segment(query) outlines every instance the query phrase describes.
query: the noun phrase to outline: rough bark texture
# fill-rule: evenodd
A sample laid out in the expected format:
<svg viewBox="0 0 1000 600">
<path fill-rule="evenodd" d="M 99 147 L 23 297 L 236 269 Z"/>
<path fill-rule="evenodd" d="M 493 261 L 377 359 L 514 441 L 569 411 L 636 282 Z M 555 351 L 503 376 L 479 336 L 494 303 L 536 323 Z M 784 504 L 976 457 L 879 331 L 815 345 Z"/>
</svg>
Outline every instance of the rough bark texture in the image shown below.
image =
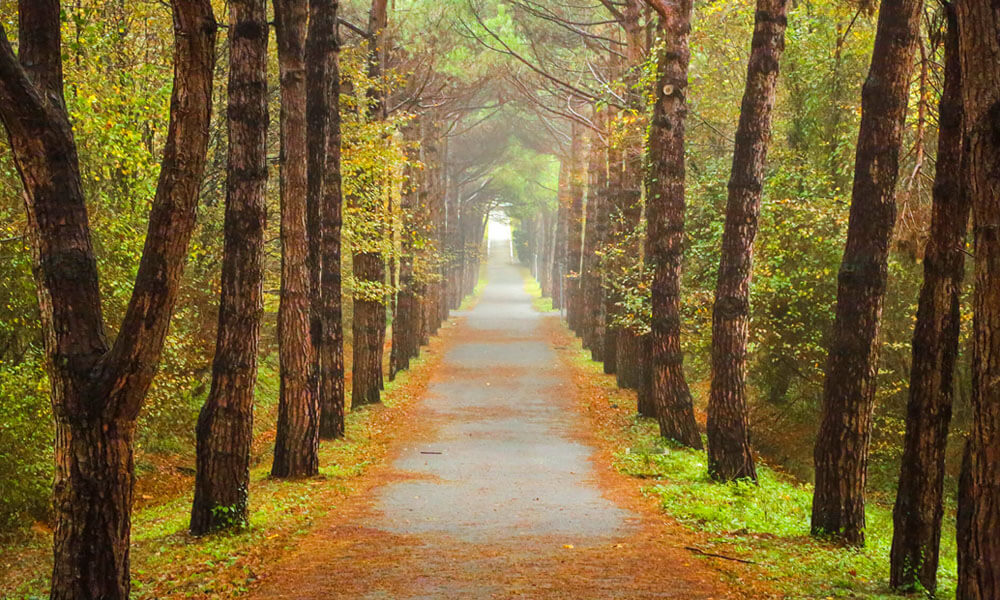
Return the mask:
<svg viewBox="0 0 1000 600">
<path fill-rule="evenodd" d="M 746 360 L 749 319 L 749 298 L 754 242 L 757 233 L 767 151 L 771 129 L 771 116 L 775 101 L 780 59 L 784 46 L 784 33 L 786 26 L 786 0 L 758 0 L 746 81 L 734 149 L 713 316 L 712 373 L 707 425 L 708 451 L 708 470 L 713 479 L 724 481 L 745 478 L 756 480 L 756 472 L 750 444 L 746 392 Z"/>
<path fill-rule="evenodd" d="M 611 145 L 608 150 L 608 191 L 607 199 L 608 225 L 605 249 L 610 251 L 613 245 L 618 244 L 624 234 L 624 210 L 630 200 L 623 193 L 622 180 L 623 175 L 621 150 Z M 604 263 L 604 270 L 607 275 L 605 279 L 605 303 L 604 312 L 605 324 L 603 358 L 603 365 L 605 374 L 614 374 L 617 370 L 617 337 L 619 329 L 615 321 L 618 314 L 618 303 L 620 299 L 613 277 L 620 263 L 614 256 L 606 256 Z M 608 119 L 614 119 L 613 115 Z"/>
<path fill-rule="evenodd" d="M 864 500 L 868 453 L 878 361 L 880 319 L 886 286 L 888 253 L 896 214 L 894 191 L 916 39 L 919 28 L 920 0 L 887 0 L 881 4 L 870 71 L 862 92 L 862 114 L 856 154 L 855 173 L 846 245 L 838 278 L 838 295 L 826 369 L 821 423 L 814 452 L 816 475 L 811 525 L 813 534 L 835 536 L 850 544 L 863 545 L 865 523 Z"/>
<path fill-rule="evenodd" d="M 414 278 L 414 261 L 418 238 L 421 232 L 419 227 L 420 193 L 423 183 L 421 179 L 421 170 L 412 166 L 419 158 L 417 149 L 414 145 L 408 151 L 410 162 L 407 167 L 405 188 L 401 199 L 402 229 L 400 242 L 399 283 L 396 301 L 396 312 L 392 328 L 392 344 L 390 358 L 390 379 L 394 378 L 395 374 L 409 367 L 410 360 L 418 355 L 420 342 L 419 335 L 420 311 L 417 283 Z M 419 130 L 415 127 L 409 127 L 403 131 L 408 142 L 415 143 L 415 135 Z"/>
<path fill-rule="evenodd" d="M 313 391 L 310 371 L 314 349 L 311 343 L 309 249 L 307 230 L 307 148 L 305 43 L 308 12 L 306 0 L 274 0 L 275 23 L 281 90 L 281 148 L 280 153 L 281 235 L 282 253 L 281 294 L 278 316 L 278 336 L 280 371 L 279 411 L 273 463 L 271 473 L 275 477 L 308 477 L 318 473 L 319 410 L 317 396 Z"/>
<path fill-rule="evenodd" d="M 97 273 L 74 139 L 62 95 L 59 5 L 55 0 L 23 0 L 19 4 L 20 57 L 16 57 L 0 26 L 0 114 L 23 185 L 55 421 L 54 556 L 51 597 L 59 599 L 103 598 L 124 600 L 129 594 L 130 511 L 134 485 L 133 436 L 135 421 L 156 369 L 174 305 L 195 214 L 208 143 L 216 24 L 208 0 L 179 0 L 172 4 L 174 23 L 174 76 L 169 127 L 143 252 L 131 298 L 114 344 L 110 348 L 105 335 Z"/>
<path fill-rule="evenodd" d="M 889 583 L 896 589 L 914 589 L 918 584 L 931 591 L 936 587 L 943 507 L 942 503 L 946 444 L 951 417 L 954 369 L 959 349 L 960 314 L 959 301 L 965 265 L 965 251 L 970 205 L 963 179 L 963 124 L 958 37 L 953 4 L 945 6 L 948 24 L 945 45 L 944 89 L 940 100 L 938 150 L 933 194 L 930 233 L 924 256 L 924 279 L 920 295 L 912 346 L 913 355 L 901 472 L 893 514 L 894 520 Z"/>
<path fill-rule="evenodd" d="M 200 413 L 197 426 L 197 466 L 190 530 L 194 536 L 229 527 L 239 527 L 247 522 L 247 510 L 254 396 L 260 323 L 262 313 L 263 249 L 266 214 L 265 198 L 267 181 L 266 144 L 268 125 L 267 88 L 267 54 L 268 32 L 265 0 L 233 0 L 229 6 L 229 39 L 230 67 L 228 83 L 228 160 L 221 290 L 216 347 L 209 395 Z"/>
<path fill-rule="evenodd" d="M 591 139 L 590 157 L 589 161 L 585 228 L 582 275 L 582 334 L 585 347 L 590 349 L 592 360 L 602 361 L 604 345 L 604 298 L 603 277 L 598 252 L 602 249 L 607 233 L 607 168 L 604 142 L 596 134 Z M 599 118 L 598 123 L 602 126 L 605 113 L 598 113 Z"/>
<path fill-rule="evenodd" d="M 670 4 L 661 16 L 661 29 L 666 44 L 659 58 L 654 106 L 648 141 L 649 165 L 647 177 L 647 244 L 646 259 L 653 271 L 652 293 L 651 354 L 652 401 L 656 409 L 661 435 L 693 448 L 701 449 L 702 443 L 694 415 L 691 395 L 683 371 L 683 356 L 680 344 L 680 274 L 683 249 L 685 189 L 684 129 L 686 113 L 687 72 L 690 55 L 688 45 L 692 5 L 689 0 Z"/>
<path fill-rule="evenodd" d="M 328 49 L 325 53 L 326 69 L 324 90 L 327 98 L 326 159 L 323 181 L 320 234 L 320 261 L 322 266 L 320 312 L 321 335 L 316 351 L 319 355 L 319 383 L 320 437 L 324 439 L 341 438 L 345 432 L 345 399 L 343 335 L 341 259 L 342 255 L 342 207 L 343 203 L 341 179 L 341 120 L 339 102 L 340 90 L 339 45 L 333 25 L 337 20 L 339 4 L 336 0 L 327 0 L 321 19 L 324 35 L 328 36 Z M 329 32 L 325 29 L 327 22 L 330 27 Z"/>
<path fill-rule="evenodd" d="M 975 249 L 975 269 L 972 408 L 973 422 L 970 429 L 968 458 L 963 478 L 965 483 L 959 497 L 960 525 L 958 535 L 959 558 L 958 597 L 962 600 L 986 600 L 1000 597 L 1000 7 L 995 0 L 973 0 L 956 3 L 965 120 L 968 144 L 968 182 L 973 214 Z"/>
</svg>

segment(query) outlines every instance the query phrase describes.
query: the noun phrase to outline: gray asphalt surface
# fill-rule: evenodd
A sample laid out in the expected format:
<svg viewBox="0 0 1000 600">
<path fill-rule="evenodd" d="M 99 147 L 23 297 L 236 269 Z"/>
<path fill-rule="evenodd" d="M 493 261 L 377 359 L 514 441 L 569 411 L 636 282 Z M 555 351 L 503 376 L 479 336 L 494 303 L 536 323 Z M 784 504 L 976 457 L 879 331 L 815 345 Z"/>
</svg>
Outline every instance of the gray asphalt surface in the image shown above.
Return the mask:
<svg viewBox="0 0 1000 600">
<path fill-rule="evenodd" d="M 397 482 L 382 489 L 376 506 L 383 517 L 374 526 L 399 534 L 443 533 L 467 542 L 508 542 L 524 536 L 557 535 L 572 545 L 594 543 L 620 532 L 630 515 L 600 495 L 588 459 L 591 449 L 571 438 L 573 417 L 561 400 L 571 387 L 567 377 L 559 375 L 557 357 L 540 329 L 542 315 L 533 308 L 519 269 L 510 264 L 508 246 L 495 247 L 489 265 L 489 281 L 476 307 L 467 313 L 461 327 L 467 330 L 445 356 L 437 377 L 431 381 L 425 405 L 442 424 L 418 445 L 404 450 L 393 466 L 416 476 L 413 480 Z"/>
</svg>

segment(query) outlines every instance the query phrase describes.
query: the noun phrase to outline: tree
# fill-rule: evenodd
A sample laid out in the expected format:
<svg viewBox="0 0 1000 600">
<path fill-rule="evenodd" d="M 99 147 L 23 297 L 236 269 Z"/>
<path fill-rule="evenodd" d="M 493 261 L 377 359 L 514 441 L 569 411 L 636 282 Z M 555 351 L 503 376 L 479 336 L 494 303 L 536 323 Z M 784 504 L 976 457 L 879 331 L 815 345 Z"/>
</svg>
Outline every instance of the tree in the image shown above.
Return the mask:
<svg viewBox="0 0 1000 600">
<path fill-rule="evenodd" d="M 307 147 L 305 46 L 308 14 L 307 0 L 274 0 L 275 23 L 280 77 L 281 113 L 280 185 L 281 201 L 281 236 L 282 252 L 281 295 L 278 318 L 278 334 L 280 369 L 281 373 L 278 423 L 271 474 L 275 477 L 308 477 L 318 473 L 319 412 L 318 399 L 312 384 L 311 368 L 313 352 L 310 327 L 310 277 L 308 265 L 309 245 L 307 230 Z"/>
<path fill-rule="evenodd" d="M 324 85 L 328 117 L 325 143 L 326 163 L 324 171 L 320 234 L 320 262 L 322 266 L 320 304 L 321 334 L 318 348 L 320 369 L 319 382 L 320 436 L 325 439 L 339 438 L 345 434 L 345 400 L 342 299 L 342 276 L 341 272 L 343 207 L 341 162 L 341 138 L 339 44 L 336 34 L 336 27 L 339 4 L 336 0 L 329 0 L 325 5 L 321 20 L 327 45 L 324 53 L 327 66 Z"/>
<path fill-rule="evenodd" d="M 923 260 L 924 274 L 913 335 L 909 395 L 900 477 L 893 514 L 893 539 L 890 560 L 890 583 L 896 589 L 912 589 L 919 585 L 932 592 L 936 587 L 943 506 L 943 486 L 945 474 L 945 453 L 952 408 L 954 370 L 959 350 L 960 316 L 959 303 L 965 266 L 965 250 L 970 206 L 965 180 L 961 78 L 958 33 L 954 5 L 949 3 L 944 5 L 947 18 L 945 50 L 944 84 L 939 107 L 938 154 L 934 184 L 930 235 Z"/>
<path fill-rule="evenodd" d="M 686 116 L 689 52 L 688 43 L 692 5 L 688 0 L 675 3 L 657 2 L 653 5 L 659 13 L 663 47 L 659 55 L 653 112 L 648 135 L 647 209 L 647 260 L 653 271 L 650 375 L 652 402 L 656 409 L 661 435 L 693 448 L 700 449 L 702 445 L 693 410 L 692 398 L 683 371 L 683 356 L 680 344 L 680 273 L 683 248 L 685 193 L 684 121 Z"/>
<path fill-rule="evenodd" d="M 715 480 L 726 481 L 744 478 L 756 480 L 756 471 L 749 438 L 746 391 L 746 361 L 749 319 L 749 290 L 752 273 L 753 252 L 763 188 L 767 149 L 770 141 L 771 116 L 775 101 L 780 60 L 783 49 L 787 0 L 758 0 L 745 87 L 734 149 L 713 315 L 712 360 L 712 376 L 707 418 L 708 472 Z"/>
<path fill-rule="evenodd" d="M 384 336 L 386 323 L 385 296 L 382 290 L 385 280 L 385 262 L 381 253 L 382 232 L 380 227 L 373 235 L 376 239 L 356 240 L 356 249 L 353 256 L 353 268 L 355 281 L 353 318 L 352 407 L 379 402 L 382 383 L 382 364 Z M 378 120 L 385 120 L 386 112 L 383 85 L 381 79 L 384 68 L 384 35 L 388 17 L 386 0 L 373 0 L 370 7 L 368 27 L 368 75 L 374 86 L 368 93 L 368 106 L 364 111 L 365 115 Z M 380 173 L 372 171 L 363 174 L 367 188 L 365 198 L 357 198 L 356 202 L 366 202 L 375 223 L 381 216 L 384 181 Z"/>
<path fill-rule="evenodd" d="M 1000 17 L 995 2 L 976 0 L 956 4 L 965 128 L 968 144 L 968 182 L 973 216 L 975 268 L 975 289 L 973 297 L 973 354 L 972 419 L 959 495 L 958 536 L 958 599 L 963 600 L 984 600 L 1000 596 L 1000 454 L 1000 293 L 1000 108 Z"/>
<path fill-rule="evenodd" d="M 326 439 L 342 437 L 344 432 L 344 380 L 340 261 L 341 210 L 342 206 L 340 162 L 339 53 L 336 31 L 338 4 L 337 0 L 312 0 L 309 5 L 309 19 L 305 51 L 307 87 L 306 117 L 308 124 L 307 222 L 309 242 L 310 300 L 311 339 L 314 351 L 312 364 L 313 388 L 319 405 L 320 437 Z"/>
<path fill-rule="evenodd" d="M 0 113 L 24 189 L 56 431 L 55 521 L 52 599 L 127 598 L 130 590 L 129 555 L 131 502 L 134 488 L 133 438 L 135 422 L 158 363 L 171 316 L 192 230 L 208 143 L 216 24 L 208 0 L 178 0 L 172 4 L 174 28 L 174 80 L 169 127 L 142 255 L 128 307 L 113 345 L 106 338 L 98 279 L 74 136 L 63 97 L 59 4 L 56 0 L 22 0 L 19 4 L 19 53 L 16 57 L 4 30 L 0 27 Z"/>
<path fill-rule="evenodd" d="M 229 140 L 226 191 L 225 234 L 217 338 L 210 392 L 199 416 L 197 430 L 197 468 L 190 529 L 194 536 L 246 523 L 259 331 L 262 311 L 263 249 L 266 214 L 265 197 L 267 180 L 266 141 L 268 126 L 267 89 L 267 51 L 268 33 L 265 0 L 234 0 L 229 7 L 229 42 L 230 62 L 227 115 Z"/>
<path fill-rule="evenodd" d="M 869 73 L 862 92 L 862 113 L 857 147 L 847 240 L 838 277 L 837 303 L 826 368 L 821 422 L 814 453 L 816 476 L 811 523 L 813 535 L 830 535 L 853 545 L 863 545 L 865 523 L 864 498 L 878 358 L 880 319 L 885 295 L 889 246 L 896 215 L 895 194 L 901 141 L 921 5 L 920 0 L 887 0 L 880 5 L 875 43 Z"/>
</svg>

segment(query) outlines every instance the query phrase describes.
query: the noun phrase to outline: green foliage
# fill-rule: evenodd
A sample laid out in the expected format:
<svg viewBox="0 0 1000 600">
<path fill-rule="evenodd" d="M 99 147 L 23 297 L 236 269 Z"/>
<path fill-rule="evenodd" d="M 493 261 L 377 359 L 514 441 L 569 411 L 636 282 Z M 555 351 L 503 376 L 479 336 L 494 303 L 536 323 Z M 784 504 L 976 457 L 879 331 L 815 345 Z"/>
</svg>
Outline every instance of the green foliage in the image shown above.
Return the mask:
<svg viewBox="0 0 1000 600">
<path fill-rule="evenodd" d="M 18 525 L 47 518 L 49 512 L 52 475 L 52 450 L 53 428 L 48 393 L 48 380 L 37 355 L 17 364 L 0 362 L 0 458 L 0 483 L 0 532 L 9 530 Z"/>
</svg>

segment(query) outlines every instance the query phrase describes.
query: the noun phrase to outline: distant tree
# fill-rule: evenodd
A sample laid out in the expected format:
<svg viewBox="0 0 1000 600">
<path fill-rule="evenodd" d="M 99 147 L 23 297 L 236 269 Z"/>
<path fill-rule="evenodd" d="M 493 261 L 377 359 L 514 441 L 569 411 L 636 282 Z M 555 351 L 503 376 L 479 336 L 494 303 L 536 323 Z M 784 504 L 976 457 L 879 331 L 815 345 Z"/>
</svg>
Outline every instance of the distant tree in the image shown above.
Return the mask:
<svg viewBox="0 0 1000 600">
<path fill-rule="evenodd" d="M 972 422 L 960 485 L 958 520 L 958 599 L 963 600 L 985 600 L 1000 597 L 1000 13 L 996 3 L 989 0 L 965 0 L 956 3 L 965 127 L 968 143 L 968 182 L 974 223 L 975 287 L 973 299 L 973 351 Z"/>
<path fill-rule="evenodd" d="M 784 47 L 787 6 L 786 0 L 758 0 L 755 13 L 755 24 L 728 188 L 728 199 L 713 313 L 712 372 L 707 421 L 708 471 L 715 480 L 726 481 L 744 478 L 756 480 L 756 471 L 749 436 L 746 390 L 746 362 L 749 321 L 749 300 L 754 244 L 757 232 L 767 152 L 771 131 L 771 116 L 775 101 L 780 60 Z"/>
<path fill-rule="evenodd" d="M 169 127 L 143 251 L 130 301 L 113 344 L 107 341 L 98 276 L 74 135 L 63 94 L 60 6 L 57 0 L 20 0 L 19 5 L 19 52 L 17 56 L 0 26 L 0 114 L 24 190 L 55 422 L 54 557 L 51 598 L 71 600 L 82 598 L 126 599 L 129 594 L 130 513 L 135 481 L 133 439 L 136 420 L 156 370 L 175 303 L 195 217 L 208 143 L 215 48 L 216 25 L 209 0 L 177 0 L 172 3 L 174 30 L 174 80 Z"/>
<path fill-rule="evenodd" d="M 913 336 L 909 394 L 900 476 L 893 515 L 894 519 L 890 574 L 890 584 L 896 589 L 911 589 L 919 586 L 932 591 L 936 588 L 943 507 L 943 488 L 945 473 L 945 454 L 952 409 L 954 373 L 959 350 L 960 316 L 960 297 L 965 266 L 965 250 L 970 208 L 966 177 L 958 29 L 953 4 L 946 2 L 947 28 L 945 46 L 944 84 L 939 107 L 939 137 L 929 237 L 924 255 L 924 279 L 920 294 Z"/>
<path fill-rule="evenodd" d="M 197 430 L 197 468 L 190 529 L 194 536 L 246 523 L 259 331 L 262 312 L 263 248 L 266 220 L 267 148 L 268 114 L 267 99 L 267 54 L 268 32 L 265 0 L 233 0 L 229 6 L 228 145 L 225 228 L 217 338 L 210 392 L 199 416 Z"/>
<path fill-rule="evenodd" d="M 311 341 L 309 251 L 307 227 L 308 151 L 305 45 L 307 33 L 308 0 L 273 0 L 280 80 L 281 112 L 280 186 L 281 200 L 281 236 L 282 254 L 281 295 L 278 316 L 278 336 L 280 371 L 279 411 L 273 463 L 271 472 L 274 477 L 308 477 L 318 473 L 319 407 L 311 373 L 314 349 Z"/>
<path fill-rule="evenodd" d="M 379 402 L 381 397 L 383 347 L 386 323 L 385 296 L 381 291 L 385 281 L 385 262 L 380 249 L 371 247 L 380 245 L 381 239 L 358 240 L 359 250 L 355 250 L 352 263 L 355 282 L 352 329 L 353 336 L 352 389 L 351 397 L 352 407 Z M 381 79 L 384 70 L 385 32 L 388 21 L 388 6 L 386 0 L 371 0 L 368 25 L 368 50 L 367 74 L 375 86 L 369 91 L 365 112 L 367 117 L 383 121 L 386 116 L 385 96 Z M 380 213 L 385 182 L 378 172 L 367 172 L 361 175 L 365 178 L 368 198 L 355 198 L 356 202 L 367 202 L 371 211 Z M 374 234 L 380 238 L 384 232 L 379 231 Z"/>
<path fill-rule="evenodd" d="M 813 534 L 833 536 L 855 546 L 864 544 L 865 514 L 865 487 L 878 364 L 880 322 L 886 287 L 889 247 L 896 216 L 895 189 L 916 39 L 919 31 L 920 0 L 886 0 L 880 4 L 877 30 L 869 73 L 862 92 L 862 112 L 856 155 L 847 240 L 838 277 L 837 303 L 826 368 L 821 422 L 814 453 L 816 476 L 811 522 Z"/>
</svg>

